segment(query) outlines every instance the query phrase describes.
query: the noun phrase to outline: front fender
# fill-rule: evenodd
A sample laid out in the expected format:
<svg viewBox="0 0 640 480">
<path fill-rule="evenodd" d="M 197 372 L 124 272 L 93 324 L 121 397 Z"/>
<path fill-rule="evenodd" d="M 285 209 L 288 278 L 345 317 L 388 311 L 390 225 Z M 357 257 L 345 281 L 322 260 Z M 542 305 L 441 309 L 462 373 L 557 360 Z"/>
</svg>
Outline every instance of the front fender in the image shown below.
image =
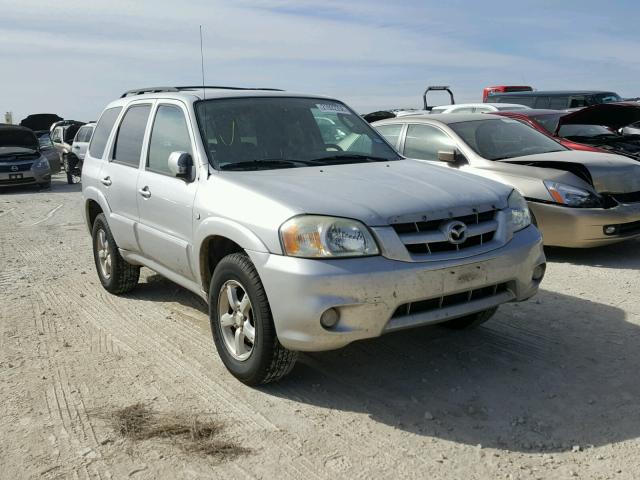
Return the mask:
<svg viewBox="0 0 640 480">
<path fill-rule="evenodd" d="M 231 220 L 217 217 L 211 217 L 205 219 L 197 225 L 194 230 L 193 249 L 194 247 L 193 264 L 194 270 L 198 278 L 202 278 L 202 268 L 200 258 L 203 245 L 206 239 L 216 236 L 224 237 L 232 241 L 245 250 L 268 253 L 269 250 L 256 234 L 246 227 Z"/>
</svg>

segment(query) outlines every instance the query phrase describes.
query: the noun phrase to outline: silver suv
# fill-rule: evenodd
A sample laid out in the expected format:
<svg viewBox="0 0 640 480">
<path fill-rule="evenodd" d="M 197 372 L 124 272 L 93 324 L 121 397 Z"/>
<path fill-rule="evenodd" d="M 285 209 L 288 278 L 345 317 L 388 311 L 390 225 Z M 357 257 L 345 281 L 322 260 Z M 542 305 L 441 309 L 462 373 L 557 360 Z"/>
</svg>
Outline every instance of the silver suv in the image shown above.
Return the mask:
<svg viewBox="0 0 640 480">
<path fill-rule="evenodd" d="M 212 333 L 219 355 L 230 372 L 243 382 L 253 385 L 276 380 L 291 370 L 298 351 L 332 350 L 359 340 L 406 328 L 441 323 L 457 328 L 471 327 L 488 320 L 501 303 L 525 300 L 536 293 L 546 266 L 539 232 L 531 223 L 526 201 L 510 187 L 472 175 L 403 158 L 351 108 L 335 99 L 264 89 L 172 87 L 130 91 L 107 106 L 96 126 L 82 170 L 84 213 L 92 235 L 96 268 L 103 287 L 118 295 L 132 290 L 138 282 L 140 266 L 146 266 L 208 300 Z"/>
</svg>

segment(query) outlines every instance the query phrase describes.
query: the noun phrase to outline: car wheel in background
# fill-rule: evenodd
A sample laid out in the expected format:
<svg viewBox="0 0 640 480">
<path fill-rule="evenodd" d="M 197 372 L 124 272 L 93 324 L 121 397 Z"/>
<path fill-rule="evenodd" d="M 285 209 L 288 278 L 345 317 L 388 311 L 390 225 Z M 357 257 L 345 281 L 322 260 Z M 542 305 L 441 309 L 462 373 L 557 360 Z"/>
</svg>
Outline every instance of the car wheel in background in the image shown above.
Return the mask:
<svg viewBox="0 0 640 480">
<path fill-rule="evenodd" d="M 124 260 L 120 254 L 116 243 L 110 230 L 104 214 L 99 214 L 96 218 L 93 225 L 92 232 L 94 258 L 97 271 L 100 280 L 104 288 L 111 293 L 120 294 L 128 292 L 135 288 L 139 279 L 140 267 L 130 264 Z"/>
<path fill-rule="evenodd" d="M 276 381 L 291 371 L 298 354 L 283 347 L 277 337 L 267 296 L 256 269 L 247 255 L 243 253 L 236 253 L 224 257 L 217 266 L 213 274 L 209 296 L 209 311 L 212 333 L 218 353 L 228 370 L 238 379 L 248 385 L 257 385 Z"/>
</svg>

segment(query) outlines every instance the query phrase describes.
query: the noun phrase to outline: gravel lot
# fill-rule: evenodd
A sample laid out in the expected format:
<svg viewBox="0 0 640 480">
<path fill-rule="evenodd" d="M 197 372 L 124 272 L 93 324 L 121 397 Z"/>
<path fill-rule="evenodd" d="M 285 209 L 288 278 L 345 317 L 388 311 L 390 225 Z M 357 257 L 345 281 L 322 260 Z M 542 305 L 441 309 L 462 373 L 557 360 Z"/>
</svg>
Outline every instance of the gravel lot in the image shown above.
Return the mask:
<svg viewBox="0 0 640 480">
<path fill-rule="evenodd" d="M 640 240 L 589 251 L 548 250 L 549 269 L 540 294 L 526 303 L 506 305 L 488 325 L 473 332 L 452 332 L 436 327 L 402 332 L 371 341 L 359 342 L 339 351 L 302 356 L 293 373 L 282 382 L 259 389 L 247 388 L 228 375 L 215 352 L 209 329 L 206 305 L 196 296 L 146 269 L 137 290 L 121 298 L 110 295 L 99 285 L 92 258 L 90 238 L 80 216 L 80 186 L 69 186 L 57 175 L 50 191 L 13 190 L 0 193 L 0 478 L 306 478 L 394 478 L 632 479 L 640 476 Z M 115 411 L 140 402 L 162 415 L 215 419 L 224 425 L 219 437 L 247 449 L 246 453 L 210 456 L 184 448 L 170 435 L 141 440 L 124 439 L 109 420 Z"/>
</svg>

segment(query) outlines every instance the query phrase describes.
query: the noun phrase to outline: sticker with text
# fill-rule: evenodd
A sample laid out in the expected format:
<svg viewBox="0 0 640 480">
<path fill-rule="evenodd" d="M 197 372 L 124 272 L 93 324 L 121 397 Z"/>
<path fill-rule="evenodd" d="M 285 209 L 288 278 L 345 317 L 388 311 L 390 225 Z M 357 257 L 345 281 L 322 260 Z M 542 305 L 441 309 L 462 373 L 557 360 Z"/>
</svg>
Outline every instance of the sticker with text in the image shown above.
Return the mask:
<svg viewBox="0 0 640 480">
<path fill-rule="evenodd" d="M 338 113 L 351 114 L 351 112 L 343 105 L 335 103 L 328 104 L 316 104 L 316 106 L 321 112 L 328 113 Z"/>
</svg>

